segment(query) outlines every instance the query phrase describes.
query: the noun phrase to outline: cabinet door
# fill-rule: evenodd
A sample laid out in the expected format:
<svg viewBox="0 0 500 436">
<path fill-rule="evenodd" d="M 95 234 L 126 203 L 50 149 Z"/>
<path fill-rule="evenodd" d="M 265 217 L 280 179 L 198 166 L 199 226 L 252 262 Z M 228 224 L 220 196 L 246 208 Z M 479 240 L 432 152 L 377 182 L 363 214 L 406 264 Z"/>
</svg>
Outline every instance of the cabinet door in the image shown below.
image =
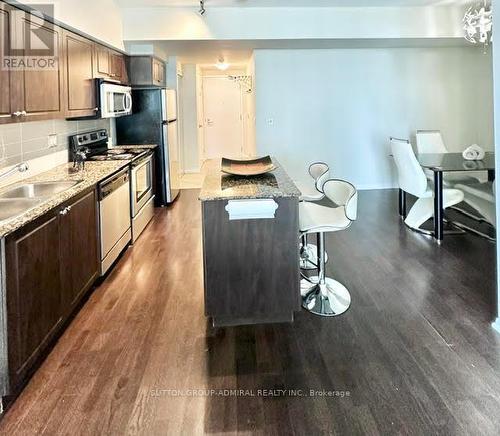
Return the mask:
<svg viewBox="0 0 500 436">
<path fill-rule="evenodd" d="M 116 53 L 111 53 L 110 57 L 111 59 L 111 77 L 115 80 L 117 80 L 124 84 L 128 82 L 128 76 L 126 71 L 125 58 L 122 54 Z"/>
<path fill-rule="evenodd" d="M 111 69 L 110 54 L 109 49 L 101 45 L 96 44 L 96 51 L 95 49 L 96 57 L 96 72 L 95 77 L 103 78 L 107 78 L 111 73 Z"/>
<path fill-rule="evenodd" d="M 163 62 L 153 58 L 152 62 L 153 74 L 153 83 L 156 85 L 164 85 L 165 75 L 165 68 Z"/>
<path fill-rule="evenodd" d="M 64 117 L 64 91 L 62 46 L 63 42 L 63 31 L 60 27 L 46 23 L 38 17 L 25 13 L 18 13 L 16 17 L 15 27 L 20 30 L 16 35 L 21 40 L 16 43 L 21 47 L 26 47 L 25 39 L 30 33 L 31 29 L 36 28 L 37 36 L 42 41 L 53 41 L 54 47 L 53 55 L 46 61 L 42 61 L 32 68 L 27 67 L 15 75 L 15 87 L 17 91 L 17 109 L 23 111 L 22 121 L 29 121 L 60 118 Z M 24 54 L 28 60 L 31 54 L 25 51 Z M 54 63 L 49 65 L 49 61 Z"/>
<path fill-rule="evenodd" d="M 76 201 L 68 207 L 68 213 L 61 216 L 61 257 L 64 263 L 64 267 L 62 271 L 63 312 L 65 316 L 71 312 L 84 294 L 91 286 L 97 277 L 99 268 L 97 209 L 95 190 Z"/>
<path fill-rule="evenodd" d="M 6 269 L 8 348 L 9 373 L 13 385 L 23 378 L 57 329 L 62 320 L 61 315 L 61 300 L 59 218 L 55 212 L 44 221 L 33 225 L 21 233 L 17 233 L 7 238 L 6 247 Z"/>
<path fill-rule="evenodd" d="M 12 84 L 13 74 L 10 70 L 0 68 L 0 124 L 16 122 L 20 121 L 18 117 L 13 116 L 13 113 L 18 110 L 14 107 L 13 90 Z M 11 28 L 11 9 L 6 3 L 0 3 L 0 54 L 3 60 L 6 47 L 10 46 Z"/>
<path fill-rule="evenodd" d="M 97 110 L 96 103 L 96 84 L 93 78 L 94 52 L 94 42 L 70 32 L 65 32 L 64 37 L 64 43 L 66 55 L 67 109 L 66 115 L 68 118 L 94 115 Z"/>
</svg>

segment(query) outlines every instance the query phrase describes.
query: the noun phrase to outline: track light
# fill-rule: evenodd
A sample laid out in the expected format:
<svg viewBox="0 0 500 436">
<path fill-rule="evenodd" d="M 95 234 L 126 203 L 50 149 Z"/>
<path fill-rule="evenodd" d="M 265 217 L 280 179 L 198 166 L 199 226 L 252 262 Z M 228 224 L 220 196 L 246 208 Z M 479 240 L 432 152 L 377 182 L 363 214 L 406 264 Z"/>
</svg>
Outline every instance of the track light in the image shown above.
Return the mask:
<svg viewBox="0 0 500 436">
<path fill-rule="evenodd" d="M 204 0 L 200 0 L 200 7 L 199 11 L 200 15 L 204 15 L 206 11 L 204 4 L 205 1 Z"/>
</svg>

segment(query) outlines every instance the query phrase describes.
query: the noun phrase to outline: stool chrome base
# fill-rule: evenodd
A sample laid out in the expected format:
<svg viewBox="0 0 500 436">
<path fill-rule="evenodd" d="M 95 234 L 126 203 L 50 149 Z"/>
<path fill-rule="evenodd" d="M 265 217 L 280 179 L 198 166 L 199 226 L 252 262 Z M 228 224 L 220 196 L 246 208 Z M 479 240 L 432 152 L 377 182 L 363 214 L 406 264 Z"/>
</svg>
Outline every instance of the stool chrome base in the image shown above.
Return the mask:
<svg viewBox="0 0 500 436">
<path fill-rule="evenodd" d="M 317 246 L 313 244 L 307 244 L 303 250 L 301 247 L 300 264 L 300 270 L 314 270 L 318 268 Z M 328 255 L 325 251 L 325 263 L 329 262 L 328 261 Z"/>
<path fill-rule="evenodd" d="M 306 279 L 301 280 L 301 284 L 302 304 L 303 308 L 314 314 L 327 317 L 331 317 L 340 315 L 344 313 L 349 309 L 351 302 L 351 297 L 349 292 L 346 287 L 337 281 L 327 277 L 324 284 L 319 283 L 319 277 L 310 277 L 311 282 L 319 284 L 312 284 Z"/>
</svg>

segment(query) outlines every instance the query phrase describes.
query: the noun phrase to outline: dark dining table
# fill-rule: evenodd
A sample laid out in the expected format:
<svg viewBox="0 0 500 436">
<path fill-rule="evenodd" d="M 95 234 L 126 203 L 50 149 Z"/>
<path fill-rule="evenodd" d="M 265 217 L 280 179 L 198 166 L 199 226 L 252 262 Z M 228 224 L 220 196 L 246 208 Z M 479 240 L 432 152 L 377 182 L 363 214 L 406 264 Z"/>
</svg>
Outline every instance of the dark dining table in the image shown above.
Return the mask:
<svg viewBox="0 0 500 436">
<path fill-rule="evenodd" d="M 488 173 L 488 180 L 493 181 L 495 177 L 495 154 L 489 151 L 482 160 L 474 161 L 465 160 L 461 153 L 423 154 L 418 154 L 417 159 L 422 168 L 432 171 L 434 175 L 434 237 L 439 243 L 443 238 L 444 217 L 443 204 L 443 174 L 457 172 L 471 172 L 484 171 Z M 400 208 L 406 208 L 404 196 L 400 196 Z"/>
</svg>

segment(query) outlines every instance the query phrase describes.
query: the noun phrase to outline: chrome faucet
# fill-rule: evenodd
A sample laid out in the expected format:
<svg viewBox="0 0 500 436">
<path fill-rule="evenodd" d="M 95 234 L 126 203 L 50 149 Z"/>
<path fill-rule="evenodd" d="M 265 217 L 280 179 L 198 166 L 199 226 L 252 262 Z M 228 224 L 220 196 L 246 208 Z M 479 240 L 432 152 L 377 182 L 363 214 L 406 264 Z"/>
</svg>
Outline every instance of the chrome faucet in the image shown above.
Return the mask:
<svg viewBox="0 0 500 436">
<path fill-rule="evenodd" d="M 28 164 L 25 162 L 19 164 L 7 171 L 3 173 L 0 173 L 0 180 L 1 180 L 10 176 L 17 172 L 26 172 L 29 168 Z"/>
</svg>

